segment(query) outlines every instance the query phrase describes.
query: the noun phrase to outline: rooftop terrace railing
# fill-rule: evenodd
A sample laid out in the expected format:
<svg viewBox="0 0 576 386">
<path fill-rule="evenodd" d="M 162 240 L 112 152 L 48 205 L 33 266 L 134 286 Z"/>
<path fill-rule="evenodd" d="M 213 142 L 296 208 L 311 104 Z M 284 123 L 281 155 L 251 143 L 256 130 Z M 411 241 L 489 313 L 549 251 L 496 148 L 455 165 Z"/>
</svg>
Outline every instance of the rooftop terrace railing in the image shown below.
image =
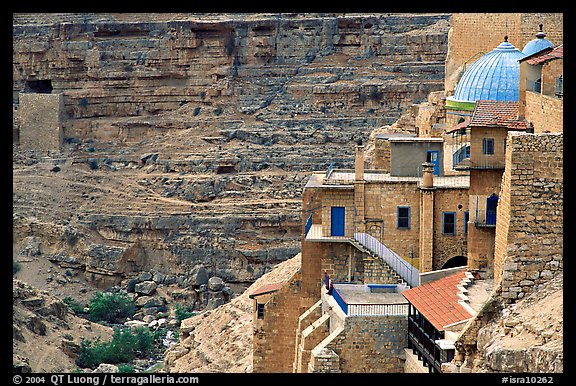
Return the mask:
<svg viewBox="0 0 576 386">
<path fill-rule="evenodd" d="M 333 287 L 332 294 L 333 298 L 347 316 L 408 316 L 409 304 L 391 303 L 364 303 L 347 301 L 337 287 L 338 283 Z"/>
</svg>

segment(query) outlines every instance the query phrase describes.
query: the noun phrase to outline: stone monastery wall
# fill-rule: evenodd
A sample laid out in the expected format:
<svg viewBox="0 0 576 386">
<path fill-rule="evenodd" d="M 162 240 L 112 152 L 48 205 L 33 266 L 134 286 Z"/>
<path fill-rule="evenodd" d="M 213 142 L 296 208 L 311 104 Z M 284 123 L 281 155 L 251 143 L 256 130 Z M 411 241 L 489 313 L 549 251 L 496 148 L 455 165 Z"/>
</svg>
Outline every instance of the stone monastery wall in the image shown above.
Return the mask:
<svg viewBox="0 0 576 386">
<path fill-rule="evenodd" d="M 502 297 L 510 302 L 520 299 L 539 285 L 554 277 L 558 272 L 563 270 L 563 148 L 563 134 L 532 134 L 510 133 L 507 139 L 512 151 L 506 154 L 506 167 L 503 179 L 497 218 L 495 254 L 495 283 L 502 279 Z"/>
</svg>

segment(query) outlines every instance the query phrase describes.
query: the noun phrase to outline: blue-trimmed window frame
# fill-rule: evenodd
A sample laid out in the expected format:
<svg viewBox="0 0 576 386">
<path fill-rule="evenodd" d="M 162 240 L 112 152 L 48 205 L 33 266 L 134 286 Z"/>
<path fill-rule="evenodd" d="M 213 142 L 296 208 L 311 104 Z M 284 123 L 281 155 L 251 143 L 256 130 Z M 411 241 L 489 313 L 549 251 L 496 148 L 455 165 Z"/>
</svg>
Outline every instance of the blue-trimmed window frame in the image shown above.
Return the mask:
<svg viewBox="0 0 576 386">
<path fill-rule="evenodd" d="M 465 211 L 463 215 L 464 221 L 464 233 L 465 235 L 468 234 L 468 227 L 469 215 L 469 211 Z"/>
<path fill-rule="evenodd" d="M 494 153 L 494 138 L 483 138 L 482 145 L 482 150 L 484 155 L 493 155 Z"/>
<path fill-rule="evenodd" d="M 456 212 L 442 212 L 442 234 L 447 235 L 455 235 L 456 233 Z M 446 232 L 446 224 L 447 226 L 446 217 L 448 215 L 452 215 L 453 220 L 454 220 L 452 224 L 452 231 L 450 232 Z"/>
<path fill-rule="evenodd" d="M 411 211 L 410 206 L 397 206 L 397 222 L 396 220 L 397 229 L 410 229 L 410 215 Z M 400 216 L 400 210 L 403 209 L 407 209 L 407 216 Z M 404 222 L 401 226 L 400 221 L 401 219 L 405 221 L 407 225 L 404 225 Z"/>
</svg>

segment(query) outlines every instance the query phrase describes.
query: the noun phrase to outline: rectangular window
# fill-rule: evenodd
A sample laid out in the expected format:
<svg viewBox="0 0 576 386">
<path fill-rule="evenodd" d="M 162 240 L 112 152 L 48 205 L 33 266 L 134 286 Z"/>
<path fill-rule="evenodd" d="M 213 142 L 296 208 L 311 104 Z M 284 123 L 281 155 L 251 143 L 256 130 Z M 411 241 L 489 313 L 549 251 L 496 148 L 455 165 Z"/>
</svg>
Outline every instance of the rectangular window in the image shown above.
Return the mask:
<svg viewBox="0 0 576 386">
<path fill-rule="evenodd" d="M 492 138 L 484 138 L 483 141 L 483 154 L 487 155 L 491 155 L 494 154 L 494 139 Z"/>
<path fill-rule="evenodd" d="M 260 319 L 264 319 L 264 308 L 265 304 L 263 303 L 257 303 L 257 318 Z"/>
<path fill-rule="evenodd" d="M 465 211 L 464 214 L 464 234 L 467 234 L 468 232 L 468 227 L 469 215 L 469 211 Z"/>
<path fill-rule="evenodd" d="M 410 207 L 408 206 L 398 206 L 397 209 L 397 228 L 400 229 L 409 229 L 410 227 Z"/>
<path fill-rule="evenodd" d="M 443 212 L 443 216 L 442 223 L 443 234 L 451 234 L 451 235 L 455 234 L 456 216 L 455 212 Z"/>
</svg>

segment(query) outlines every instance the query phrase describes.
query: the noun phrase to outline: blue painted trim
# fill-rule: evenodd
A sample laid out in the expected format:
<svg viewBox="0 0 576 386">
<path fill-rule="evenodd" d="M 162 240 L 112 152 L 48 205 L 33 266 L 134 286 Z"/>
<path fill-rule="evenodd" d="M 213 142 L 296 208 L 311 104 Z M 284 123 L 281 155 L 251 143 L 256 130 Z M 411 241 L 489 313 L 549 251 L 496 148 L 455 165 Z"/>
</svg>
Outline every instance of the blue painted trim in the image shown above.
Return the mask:
<svg viewBox="0 0 576 386">
<path fill-rule="evenodd" d="M 456 216 L 456 212 L 442 212 L 442 234 L 449 235 L 455 235 L 456 231 L 456 224 L 457 220 Z M 445 232 L 445 219 L 446 215 L 450 215 L 449 214 L 453 215 L 454 221 L 453 228 L 453 232 Z"/>
</svg>

